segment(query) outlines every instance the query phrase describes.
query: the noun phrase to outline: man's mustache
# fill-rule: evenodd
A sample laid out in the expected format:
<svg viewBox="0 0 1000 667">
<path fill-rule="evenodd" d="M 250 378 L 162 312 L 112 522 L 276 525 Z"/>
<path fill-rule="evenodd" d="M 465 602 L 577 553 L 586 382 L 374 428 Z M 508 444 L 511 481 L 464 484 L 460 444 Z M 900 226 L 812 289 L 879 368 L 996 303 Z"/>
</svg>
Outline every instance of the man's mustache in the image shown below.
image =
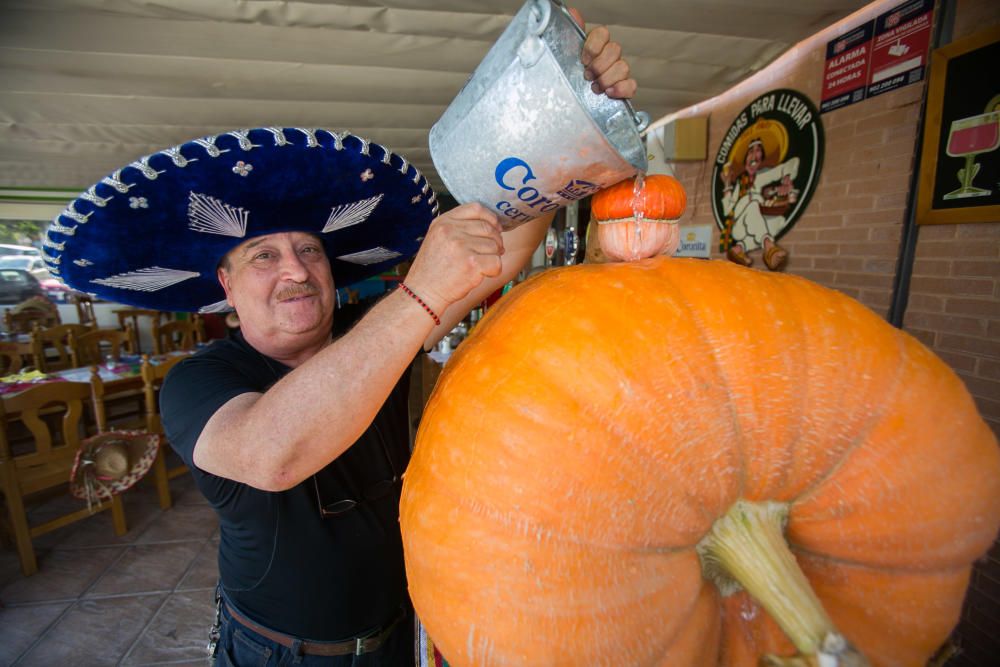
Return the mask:
<svg viewBox="0 0 1000 667">
<path fill-rule="evenodd" d="M 276 296 L 277 301 L 283 301 L 294 298 L 305 296 L 312 296 L 319 293 L 319 289 L 311 283 L 303 283 L 289 286 L 281 290 Z"/>
</svg>

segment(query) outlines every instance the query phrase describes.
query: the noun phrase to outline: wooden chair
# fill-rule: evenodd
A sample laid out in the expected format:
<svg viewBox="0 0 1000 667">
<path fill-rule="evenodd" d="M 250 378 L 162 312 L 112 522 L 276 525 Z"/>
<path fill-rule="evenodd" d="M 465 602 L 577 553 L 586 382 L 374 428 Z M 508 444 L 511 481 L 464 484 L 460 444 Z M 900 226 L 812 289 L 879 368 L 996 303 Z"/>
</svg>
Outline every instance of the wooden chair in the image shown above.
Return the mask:
<svg viewBox="0 0 1000 667">
<path fill-rule="evenodd" d="M 33 361 L 37 370 L 44 372 L 49 372 L 73 367 L 73 359 L 68 339 L 71 332 L 77 337 L 89 331 L 88 327 L 78 324 L 63 324 L 43 329 L 37 326 L 31 331 Z"/>
<path fill-rule="evenodd" d="M 118 317 L 119 327 L 124 329 L 126 322 L 131 321 L 136 331 L 139 328 L 138 319 L 144 317 L 149 317 L 152 323 L 161 323 L 165 320 L 168 321 L 173 318 L 170 312 L 151 309 L 147 309 L 129 307 L 111 311 Z"/>
<path fill-rule="evenodd" d="M 135 354 L 142 354 L 142 341 L 140 320 L 147 317 L 150 321 L 150 331 L 154 332 L 156 327 L 164 321 L 170 321 L 172 318 L 172 313 L 158 310 L 128 307 L 111 311 L 118 317 L 119 328 L 124 330 L 127 322 L 131 322 L 136 335 L 136 343 Z"/>
<path fill-rule="evenodd" d="M 87 294 L 79 293 L 75 293 L 70 297 L 76 309 L 78 319 L 78 323 L 94 329 L 98 327 L 97 319 L 95 313 L 93 303 L 93 297 Z"/>
<path fill-rule="evenodd" d="M 9 308 L 4 311 L 5 330 L 9 333 L 30 333 L 36 324 L 43 328 L 49 328 L 60 324 L 58 311 L 53 312 L 45 309 L 33 308 L 27 308 L 20 310 L 14 310 Z"/>
<path fill-rule="evenodd" d="M 174 365 L 185 358 L 181 356 L 167 357 L 157 364 L 153 364 L 148 355 L 143 355 L 141 364 L 144 404 L 143 417 L 140 423 L 116 424 L 115 427 L 133 430 L 142 430 L 160 435 L 160 447 L 152 470 L 161 509 L 167 510 L 173 505 L 168 481 L 188 472 L 184 464 L 168 469 L 166 463 L 169 444 L 164 433 L 158 407 L 158 391 L 166 375 Z M 99 374 L 98 368 L 94 366 L 91 370 L 91 385 L 95 387 L 95 391 L 105 397 L 105 385 Z M 103 411 L 98 420 L 102 424 L 107 421 L 107 416 Z"/>
<path fill-rule="evenodd" d="M 25 500 L 29 495 L 67 485 L 76 454 L 80 444 L 85 405 L 92 400 L 96 416 L 100 397 L 94 394 L 90 384 L 76 382 L 52 382 L 38 385 L 0 399 L 0 425 L 3 429 L 0 439 L 0 484 L 7 506 L 7 512 L 25 576 L 30 576 L 39 570 L 31 539 L 89 516 L 94 512 L 111 508 L 115 533 L 122 536 L 127 529 L 122 500 L 117 496 L 90 509 L 86 507 L 36 525 L 31 525 L 28 520 Z M 8 440 L 8 423 L 17 418 L 32 435 L 34 446 L 32 451 L 15 455 Z"/>
<path fill-rule="evenodd" d="M 162 427 L 158 403 L 158 393 L 164 379 L 169 371 L 185 357 L 179 356 L 166 358 L 158 364 L 153 364 L 147 355 L 143 355 L 141 367 L 144 388 L 146 427 L 147 432 L 159 434 L 161 447 L 154 465 L 153 471 L 156 482 L 161 508 L 166 509 L 172 505 L 168 481 L 188 472 L 187 465 L 181 464 L 167 469 L 166 458 L 170 446 Z"/>
<path fill-rule="evenodd" d="M 122 354 L 134 354 L 135 346 L 135 336 L 131 323 L 127 323 L 124 331 L 115 329 L 93 329 L 85 333 L 77 334 L 73 331 L 69 332 L 68 340 L 73 368 L 103 363 L 110 357 L 115 361 L 120 360 Z"/>
<path fill-rule="evenodd" d="M 2 341 L 0 344 L 0 377 L 17 373 L 21 371 L 23 366 L 23 360 L 20 350 L 20 346 L 12 342 Z"/>
<path fill-rule="evenodd" d="M 205 339 L 203 323 L 199 315 L 193 314 L 189 320 L 175 320 L 160 324 L 154 320 L 152 331 L 153 336 L 154 354 L 160 355 L 175 351 L 193 350 L 198 343 L 202 343 Z"/>
</svg>

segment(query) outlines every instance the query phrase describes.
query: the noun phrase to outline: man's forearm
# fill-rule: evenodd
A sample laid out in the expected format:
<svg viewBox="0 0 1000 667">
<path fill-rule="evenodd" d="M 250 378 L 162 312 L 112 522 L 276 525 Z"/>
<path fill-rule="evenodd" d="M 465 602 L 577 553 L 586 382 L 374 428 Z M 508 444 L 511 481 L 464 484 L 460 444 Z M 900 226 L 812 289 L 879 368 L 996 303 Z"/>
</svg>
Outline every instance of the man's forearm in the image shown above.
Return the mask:
<svg viewBox="0 0 1000 667">
<path fill-rule="evenodd" d="M 368 426 L 415 355 L 434 323 L 420 305 L 398 289 L 378 303 L 347 333 L 289 374 L 263 394 L 245 394 L 232 399 L 210 419 L 196 445 L 194 455 L 195 464 L 207 472 L 266 490 L 277 491 L 290 488 L 328 464 L 352 445 Z"/>
</svg>

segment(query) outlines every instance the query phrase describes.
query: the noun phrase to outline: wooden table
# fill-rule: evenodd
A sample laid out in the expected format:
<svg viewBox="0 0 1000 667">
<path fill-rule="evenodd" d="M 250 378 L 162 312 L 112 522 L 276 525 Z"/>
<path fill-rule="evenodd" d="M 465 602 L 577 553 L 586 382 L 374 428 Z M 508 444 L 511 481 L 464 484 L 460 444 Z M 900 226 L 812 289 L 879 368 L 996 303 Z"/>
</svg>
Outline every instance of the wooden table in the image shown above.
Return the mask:
<svg viewBox="0 0 1000 667">
<path fill-rule="evenodd" d="M 111 366 L 98 366 L 98 373 L 104 383 L 104 401 L 108 428 L 144 429 L 144 393 L 141 372 L 141 357 L 133 355 L 122 358 L 122 362 Z M 40 378 L 25 382 L 0 382 L 0 398 L 22 391 L 38 383 L 59 382 L 66 381 L 87 383 L 91 382 L 91 366 L 61 370 L 46 374 Z M 30 444 L 27 433 L 20 421 L 15 419 L 9 422 L 7 435 L 13 449 L 20 453 Z M 188 356 L 192 352 L 184 351 L 149 357 L 154 364 L 174 356 Z"/>
<path fill-rule="evenodd" d="M 141 386 L 141 355 L 123 355 L 120 360 L 112 365 L 103 364 L 98 366 L 98 374 L 104 382 L 106 390 L 111 388 L 116 392 L 129 388 L 133 385 Z M 91 366 L 87 366 L 61 370 L 46 374 L 41 378 L 25 382 L 8 382 L 0 381 L 0 395 L 21 391 L 33 384 L 41 382 L 67 381 L 89 383 L 91 376 Z M 150 356 L 150 361 L 155 365 L 170 357 L 179 356 L 189 356 L 192 351 L 180 351 L 160 355 Z"/>
</svg>

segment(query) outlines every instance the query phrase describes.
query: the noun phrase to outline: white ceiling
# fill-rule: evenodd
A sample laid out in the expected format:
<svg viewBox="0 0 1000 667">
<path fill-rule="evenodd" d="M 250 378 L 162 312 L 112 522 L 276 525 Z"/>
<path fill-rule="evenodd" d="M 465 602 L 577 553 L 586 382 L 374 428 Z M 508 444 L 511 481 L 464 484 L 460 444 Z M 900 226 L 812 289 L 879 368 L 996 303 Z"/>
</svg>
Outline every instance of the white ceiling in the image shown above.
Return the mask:
<svg viewBox="0 0 1000 667">
<path fill-rule="evenodd" d="M 440 189 L 427 149 L 427 133 L 523 2 L 515 0 L 0 0 L 0 188 L 20 187 L 82 189 L 133 159 L 193 138 L 243 127 L 288 126 L 345 129 L 387 146 L 413 163 Z M 605 23 L 624 46 L 640 90 L 633 104 L 656 118 L 714 96 L 767 65 L 788 48 L 867 3 L 854 0 L 579 0 L 571 4 L 579 8 L 590 25 Z"/>
</svg>

